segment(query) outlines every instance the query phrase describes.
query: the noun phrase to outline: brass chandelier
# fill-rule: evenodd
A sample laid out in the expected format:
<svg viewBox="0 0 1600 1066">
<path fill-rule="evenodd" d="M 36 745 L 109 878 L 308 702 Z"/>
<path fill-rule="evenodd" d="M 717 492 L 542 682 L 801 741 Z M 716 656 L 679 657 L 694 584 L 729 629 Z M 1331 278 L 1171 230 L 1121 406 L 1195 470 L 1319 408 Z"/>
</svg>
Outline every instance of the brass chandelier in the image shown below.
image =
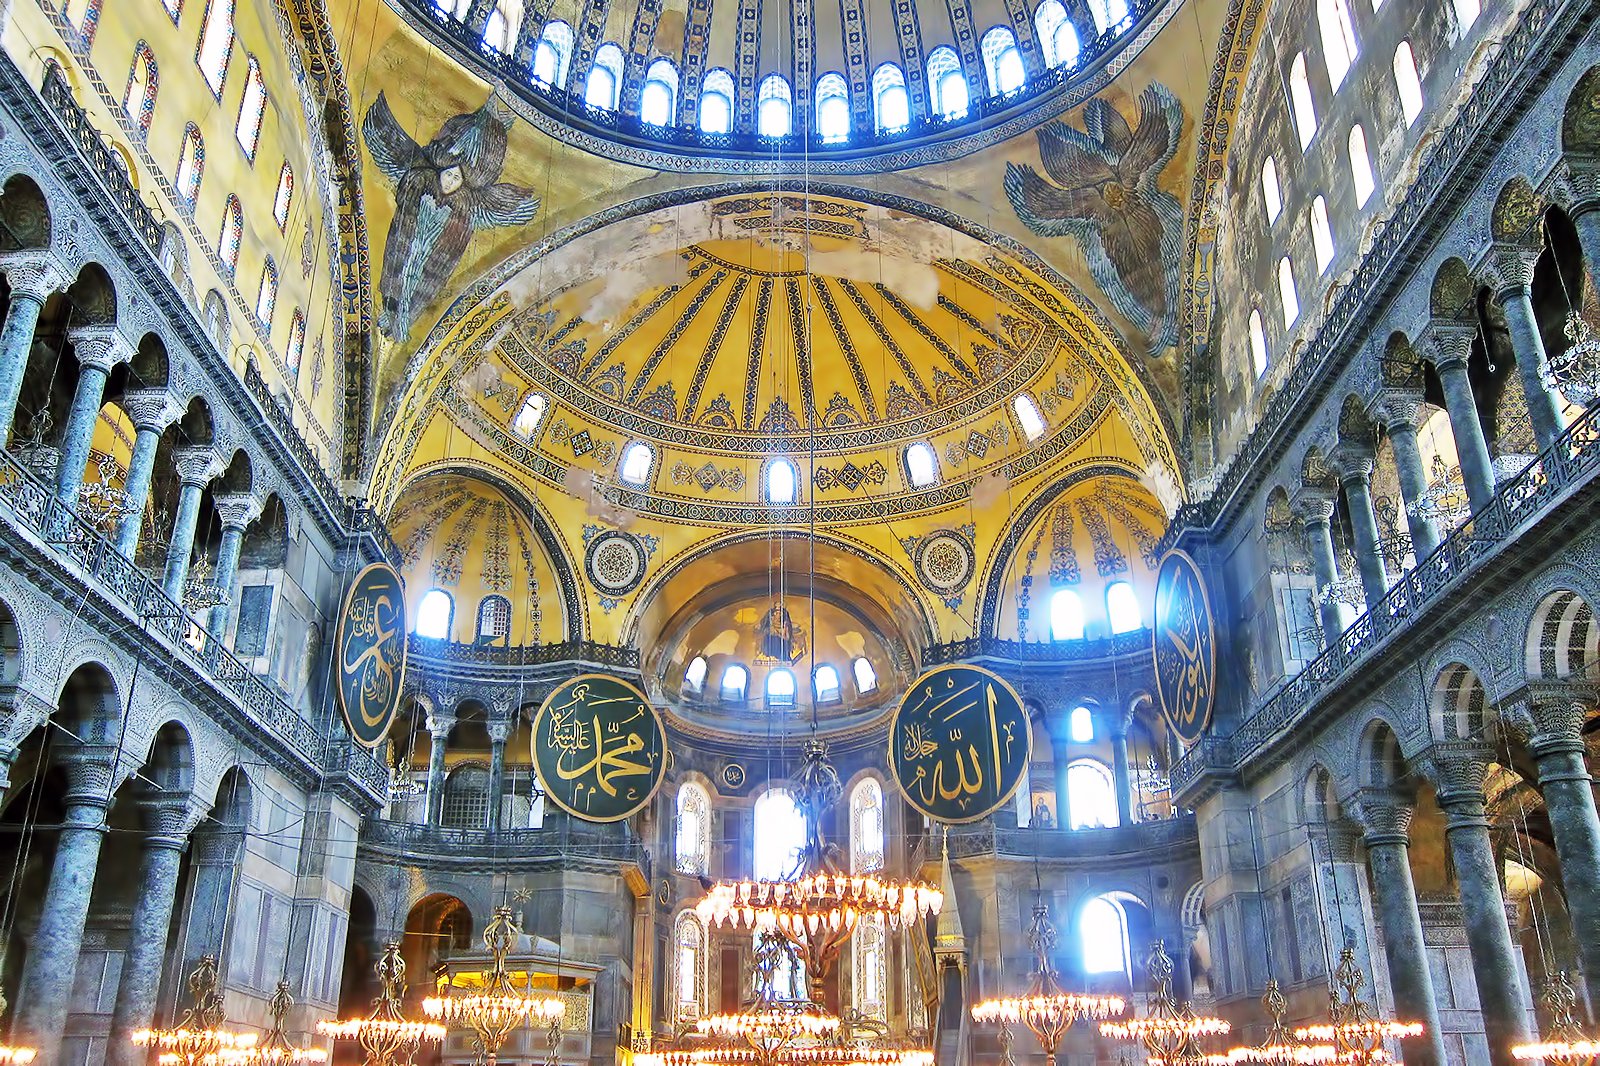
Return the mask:
<svg viewBox="0 0 1600 1066">
<path fill-rule="evenodd" d="M 1207 1038 L 1231 1032 L 1231 1023 L 1216 1017 L 1195 1015 L 1190 1004 L 1177 1002 L 1172 987 L 1174 963 L 1166 951 L 1164 940 L 1156 939 L 1146 966 L 1155 992 L 1145 1016 L 1105 1022 L 1100 1025 L 1101 1034 L 1113 1039 L 1142 1044 L 1152 1063 L 1158 1062 L 1166 1066 L 1207 1066 L 1215 1062 L 1227 1062 L 1227 1056 L 1209 1051 L 1205 1046 Z"/>
<path fill-rule="evenodd" d="M 240 1049 L 223 1049 L 217 1056 L 218 1066 L 297 1066 L 301 1064 L 326 1063 L 329 1058 L 327 1051 L 321 1048 L 298 1047 L 289 1039 L 286 1029 L 287 1017 L 294 1004 L 288 980 L 279 980 L 269 1003 L 269 1014 L 272 1024 L 264 1040 L 252 1047 Z"/>
<path fill-rule="evenodd" d="M 365 1066 L 412 1066 L 422 1043 L 441 1043 L 446 1035 L 446 1028 L 438 1023 L 409 1019 L 404 1015 L 403 1003 L 406 987 L 406 966 L 397 941 L 389 941 L 375 967 L 380 986 L 380 994 L 374 1002 L 374 1010 L 365 1018 L 318 1023 L 317 1031 L 335 1039 L 354 1039 L 366 1053 Z"/>
<path fill-rule="evenodd" d="M 1545 1037 L 1532 1043 L 1512 1046 L 1512 1056 L 1520 1061 L 1540 1061 L 1546 1066 L 1597 1066 L 1600 1062 L 1600 1042 L 1583 1033 L 1575 1020 L 1576 995 L 1567 972 L 1563 970 L 1555 973 L 1549 980 L 1541 997 L 1550 1014 L 1551 1021 Z"/>
<path fill-rule="evenodd" d="M 483 941 L 490 957 L 490 965 L 480 989 L 457 990 L 448 976 L 441 977 L 437 995 L 423 1000 L 423 1011 L 429 1017 L 445 1024 L 465 1026 L 473 1031 L 479 1066 L 495 1066 L 501 1049 L 514 1031 L 536 1021 L 557 1028 L 566 1009 L 564 1001 L 557 995 L 537 995 L 513 986 L 505 965 L 518 930 L 510 907 L 500 906 L 484 930 Z"/>
<path fill-rule="evenodd" d="M 1330 1017 L 1328 1023 L 1297 1028 L 1294 1034 L 1301 1042 L 1324 1045 L 1331 1044 L 1336 1052 L 1336 1062 L 1350 1066 L 1366 1066 L 1393 1061 L 1384 1047 L 1385 1041 L 1417 1037 L 1424 1033 L 1422 1024 L 1381 1020 L 1358 994 L 1365 978 L 1356 963 L 1354 948 L 1347 945 L 1342 950 L 1330 989 Z"/>
<path fill-rule="evenodd" d="M 130 1037 L 134 1045 L 156 1051 L 160 1066 L 212 1066 L 223 1061 L 224 1052 L 231 1055 L 248 1052 L 255 1047 L 258 1038 L 252 1033 L 236 1033 L 222 1028 L 224 1016 L 223 997 L 218 988 L 217 956 L 203 955 L 187 980 L 192 1004 L 175 1027 L 168 1029 L 143 1028 L 134 1032 Z"/>
</svg>

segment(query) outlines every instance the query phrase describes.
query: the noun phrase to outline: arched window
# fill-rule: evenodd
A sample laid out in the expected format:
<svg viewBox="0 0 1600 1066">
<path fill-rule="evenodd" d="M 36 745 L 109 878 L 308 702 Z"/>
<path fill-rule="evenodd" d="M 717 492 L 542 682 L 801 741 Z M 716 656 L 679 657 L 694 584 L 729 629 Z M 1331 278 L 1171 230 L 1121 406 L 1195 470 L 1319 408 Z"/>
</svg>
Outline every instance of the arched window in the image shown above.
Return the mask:
<svg viewBox="0 0 1600 1066">
<path fill-rule="evenodd" d="M 618 106 L 619 92 L 623 67 L 623 58 L 620 48 L 614 44 L 605 43 L 596 50 L 585 89 L 585 102 L 591 108 L 613 110 Z"/>
<path fill-rule="evenodd" d="M 935 116 L 948 121 L 961 118 L 967 113 L 969 102 L 969 90 L 957 53 L 949 46 L 943 46 L 930 53 L 927 63 L 928 83 L 932 98 L 932 109 Z"/>
<path fill-rule="evenodd" d="M 1423 94 L 1411 46 L 1408 41 L 1402 41 L 1395 51 L 1393 66 L 1397 90 L 1406 124 L 1409 126 L 1415 123 L 1423 108 Z"/>
<path fill-rule="evenodd" d="M 435 8 L 458 21 L 464 21 L 471 10 L 471 0 L 435 0 Z"/>
<path fill-rule="evenodd" d="M 731 74 L 722 67 L 708 71 L 703 80 L 699 106 L 699 127 L 704 133 L 725 134 L 732 131 L 735 88 Z"/>
<path fill-rule="evenodd" d="M 293 198 L 294 186 L 293 171 L 286 159 L 282 165 L 275 195 L 273 212 L 275 220 L 281 232 L 285 231 Z"/>
<path fill-rule="evenodd" d="M 1375 188 L 1375 182 L 1363 127 L 1359 123 L 1352 126 L 1348 141 L 1349 159 L 1357 207 L 1364 206 Z"/>
<path fill-rule="evenodd" d="M 1325 60 L 1331 85 L 1334 91 L 1338 90 L 1358 54 L 1358 47 L 1351 13 L 1345 0 L 1317 0 L 1317 16 Z"/>
<path fill-rule="evenodd" d="M 931 486 L 937 483 L 939 479 L 936 455 L 931 445 L 924 442 L 917 442 L 907 447 L 904 456 L 905 469 L 909 483 L 914 488 L 922 488 Z"/>
<path fill-rule="evenodd" d="M 775 668 L 767 674 L 765 685 L 766 700 L 768 707 L 794 707 L 797 687 L 794 674 L 786 668 Z"/>
<path fill-rule="evenodd" d="M 863 1017 L 883 1022 L 887 1021 L 887 998 L 885 992 L 887 984 L 884 921 L 882 915 L 873 915 L 860 920 L 852 939 L 853 963 L 852 999 L 855 1010 Z"/>
<path fill-rule="evenodd" d="M 1051 639 L 1058 641 L 1081 639 L 1084 634 L 1084 616 L 1081 599 L 1073 589 L 1059 589 L 1052 594 L 1050 605 L 1050 619 Z"/>
<path fill-rule="evenodd" d="M 1328 217 L 1325 198 L 1319 194 L 1313 200 L 1310 210 L 1310 226 L 1312 234 L 1315 258 L 1319 275 L 1324 273 L 1333 260 L 1335 251 L 1334 240 Z"/>
<path fill-rule="evenodd" d="M 869 660 L 864 657 L 856 657 L 852 663 L 852 671 L 858 693 L 866 694 L 875 690 L 877 686 L 877 678 L 875 670 Z"/>
<path fill-rule="evenodd" d="M 804 819 L 793 797 L 783 789 L 769 789 L 756 800 L 754 807 L 754 876 L 756 880 L 780 881 L 793 879 L 798 871 L 800 853 L 805 846 L 806 830 Z"/>
<path fill-rule="evenodd" d="M 798 471 L 793 462 L 784 457 L 775 457 L 767 461 L 763 475 L 763 487 L 766 500 L 769 504 L 788 505 L 795 503 L 797 495 Z"/>
<path fill-rule="evenodd" d="M 248 59 L 247 79 L 236 123 L 236 139 L 247 157 L 253 162 L 260 138 L 266 103 L 266 93 L 259 62 L 252 54 Z"/>
<path fill-rule="evenodd" d="M 830 664 L 825 663 L 818 666 L 813 674 L 813 689 L 815 702 L 826 703 L 838 701 L 841 697 L 841 682 L 837 669 Z"/>
<path fill-rule="evenodd" d="M 675 927 L 673 964 L 674 978 L 672 985 L 674 991 L 673 1018 L 680 1023 L 690 1022 L 702 1016 L 707 1009 L 706 992 L 707 987 L 706 972 L 707 952 L 705 928 L 692 908 L 687 908 L 678 915 Z"/>
<path fill-rule="evenodd" d="M 433 588 L 423 595 L 418 607 L 415 633 L 421 637 L 444 640 L 449 638 L 452 629 L 453 613 L 453 600 L 449 593 L 439 588 Z"/>
<path fill-rule="evenodd" d="M 82 37 L 84 44 L 92 44 L 101 14 L 101 0 L 62 0 L 61 10 L 68 22 Z"/>
<path fill-rule="evenodd" d="M 1459 26 L 1463 33 L 1475 23 L 1481 13 L 1481 0 L 1454 0 L 1454 8 Z"/>
<path fill-rule="evenodd" d="M 1026 393 L 1020 393 L 1013 399 L 1012 406 L 1022 433 L 1029 442 L 1034 442 L 1044 435 L 1046 426 L 1038 407 L 1032 396 Z"/>
<path fill-rule="evenodd" d="M 900 68 L 892 63 L 884 63 L 875 70 L 872 85 L 876 131 L 880 134 L 897 132 L 906 128 L 910 122 L 909 102 L 904 75 Z"/>
<path fill-rule="evenodd" d="M 219 256 L 228 275 L 233 275 L 236 270 L 242 239 L 242 209 L 237 196 L 230 195 L 225 203 L 217 250 Z"/>
<path fill-rule="evenodd" d="M 848 141 L 851 127 L 848 87 L 843 77 L 835 72 L 828 72 L 818 79 L 815 91 L 816 125 L 819 137 L 823 143 L 844 143 Z"/>
<path fill-rule="evenodd" d="M 1089 900 L 1079 913 L 1079 927 L 1083 969 L 1086 974 L 1126 973 L 1130 973 L 1130 953 L 1127 915 L 1120 903 L 1110 896 L 1101 896 Z"/>
<path fill-rule="evenodd" d="M 305 320 L 301 311 L 297 308 L 292 315 L 289 341 L 285 351 L 285 360 L 291 380 L 297 381 L 300 367 L 303 360 L 305 343 Z"/>
<path fill-rule="evenodd" d="M 643 122 L 663 127 L 673 124 L 677 99 L 679 81 L 677 69 L 669 59 L 658 58 L 648 68 L 640 99 L 640 117 Z"/>
<path fill-rule="evenodd" d="M 509 599 L 500 595 L 489 595 L 481 600 L 478 612 L 476 640 L 477 644 L 496 644 L 506 640 L 509 636 L 511 607 Z"/>
<path fill-rule="evenodd" d="M 1289 75 L 1290 95 L 1294 122 L 1302 150 L 1308 148 L 1316 133 L 1318 121 L 1307 74 L 1305 55 L 1302 51 L 1294 58 Z"/>
<path fill-rule="evenodd" d="M 182 0 L 163 0 L 164 6 L 175 24 L 179 21 L 181 15 L 182 5 Z"/>
<path fill-rule="evenodd" d="M 985 33 L 981 41 L 981 52 L 985 67 L 990 96 L 1004 95 L 1021 87 L 1026 79 L 1025 69 L 1012 30 L 1002 26 L 995 26 Z"/>
<path fill-rule="evenodd" d="M 710 831 L 710 798 L 704 787 L 692 780 L 680 785 L 677 796 L 675 861 L 677 871 L 693 875 L 706 875 L 709 871 Z"/>
<path fill-rule="evenodd" d="M 264 264 L 259 286 L 255 312 L 258 322 L 270 333 L 272 325 L 279 280 L 277 269 L 270 255 Z"/>
<path fill-rule="evenodd" d="M 523 20 L 523 0 L 496 0 L 485 24 L 483 39 L 485 44 L 504 55 L 510 55 L 515 47 L 517 35 Z"/>
<path fill-rule="evenodd" d="M 175 188 L 182 201 L 192 209 L 197 200 L 203 174 L 205 161 L 204 145 L 197 126 L 192 122 L 187 124 L 180 150 L 180 155 L 174 181 Z"/>
<path fill-rule="evenodd" d="M 442 798 L 441 823 L 447 828 L 482 829 L 487 826 L 489 803 L 489 771 L 484 767 L 468 765 L 452 770 L 444 782 Z"/>
<path fill-rule="evenodd" d="M 1076 743 L 1092 743 L 1095 737 L 1093 713 L 1087 706 L 1077 706 L 1071 713 L 1069 719 L 1069 734 L 1072 741 Z"/>
<path fill-rule="evenodd" d="M 1034 20 L 1036 33 L 1047 66 L 1069 65 L 1075 63 L 1079 52 L 1079 42 L 1076 32 L 1066 11 L 1060 0 L 1045 0 L 1035 9 Z M 1063 28 L 1070 32 L 1062 34 Z"/>
<path fill-rule="evenodd" d="M 545 412 L 546 400 L 542 393 L 530 392 L 523 402 L 512 424 L 513 431 L 526 440 L 532 440 Z"/>
<path fill-rule="evenodd" d="M 702 691 L 708 668 L 708 661 L 702 656 L 696 656 L 686 668 L 684 676 L 684 686 L 689 690 L 697 693 Z"/>
<path fill-rule="evenodd" d="M 1250 348 L 1253 368 L 1257 378 L 1265 372 L 1269 363 L 1269 355 L 1262 317 L 1258 309 L 1252 309 L 1248 323 Z"/>
<path fill-rule="evenodd" d="M 229 346 L 231 327 L 225 300 L 217 290 L 213 289 L 207 293 L 202 306 L 202 314 L 208 334 L 221 351 L 226 352 L 230 350 Z"/>
<path fill-rule="evenodd" d="M 874 872 L 883 869 L 885 860 L 884 809 L 882 788 L 876 780 L 866 777 L 852 789 L 850 800 L 850 872 L 857 874 Z"/>
<path fill-rule="evenodd" d="M 1097 32 L 1104 33 L 1107 29 L 1118 26 L 1126 20 L 1129 14 L 1127 0 L 1091 0 L 1090 5 Z"/>
<path fill-rule="evenodd" d="M 757 116 L 758 131 L 763 137 L 776 138 L 787 137 L 792 130 L 791 93 L 788 81 L 780 75 L 772 74 L 763 79 L 758 87 Z"/>
<path fill-rule="evenodd" d="M 561 87 L 565 85 L 572 52 L 573 38 L 571 27 L 565 21 L 556 20 L 545 24 L 533 54 L 532 75 L 535 80 L 547 86 Z"/>
<path fill-rule="evenodd" d="M 724 668 L 721 679 L 720 690 L 721 697 L 724 701 L 735 702 L 741 702 L 745 700 L 749 674 L 747 668 L 739 664 L 731 664 Z"/>
<path fill-rule="evenodd" d="M 632 441 L 624 449 L 618 475 L 625 482 L 640 488 L 648 483 L 653 462 L 653 451 L 649 445 L 640 441 Z"/>
<path fill-rule="evenodd" d="M 1281 192 L 1274 156 L 1268 155 L 1263 164 L 1261 174 L 1261 183 L 1264 209 L 1269 224 L 1275 221 L 1281 212 L 1282 204 Z"/>
<path fill-rule="evenodd" d="M 234 23 L 235 0 L 208 0 L 195 59 L 215 97 L 220 100 L 235 35 Z"/>
<path fill-rule="evenodd" d="M 1123 580 L 1108 584 L 1105 595 L 1108 618 L 1112 634 L 1134 631 L 1141 628 L 1143 624 L 1138 599 L 1131 585 Z"/>
<path fill-rule="evenodd" d="M 1291 259 L 1285 255 L 1280 261 L 1278 269 L 1278 281 L 1285 330 L 1292 326 L 1298 317 L 1299 306 Z"/>
<path fill-rule="evenodd" d="M 1069 764 L 1067 771 L 1068 805 L 1072 829 L 1115 827 L 1120 823 L 1113 776 L 1104 764 L 1092 759 L 1080 759 Z"/>
<path fill-rule="evenodd" d="M 148 132 L 153 116 L 158 88 L 158 68 L 154 53 L 146 42 L 141 41 L 136 45 L 122 104 L 124 113 L 142 135 Z"/>
</svg>

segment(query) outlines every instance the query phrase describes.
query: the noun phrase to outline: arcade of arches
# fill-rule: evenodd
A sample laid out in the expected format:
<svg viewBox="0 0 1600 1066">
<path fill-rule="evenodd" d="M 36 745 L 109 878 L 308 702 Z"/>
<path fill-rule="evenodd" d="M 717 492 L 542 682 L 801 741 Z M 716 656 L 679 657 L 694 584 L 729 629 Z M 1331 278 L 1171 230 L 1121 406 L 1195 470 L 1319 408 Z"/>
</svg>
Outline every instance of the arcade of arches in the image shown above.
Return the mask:
<svg viewBox="0 0 1600 1066">
<path fill-rule="evenodd" d="M 1170 996 L 1233 1026 L 1215 1051 L 1264 1039 L 1268 984 L 1282 989 L 1288 1028 L 1323 1021 L 1340 954 L 1350 952 L 1376 1015 L 1422 1024 L 1392 1055 L 1421 1066 L 1502 1066 L 1561 1019 L 1543 993 L 1565 976 L 1576 1026 L 1600 1033 L 1600 823 L 1591 768 L 1600 751 L 1600 21 L 1597 0 L 907 0 L 10 0 L 0 3 L 0 993 L 0 1038 L 51 1066 L 154 1063 L 131 1034 L 181 1022 L 198 962 L 214 957 L 225 1025 L 364 1061 L 316 1025 L 370 1012 L 388 944 L 406 964 L 410 1013 L 440 980 L 467 988 L 489 969 L 485 928 L 508 911 L 515 980 L 564 1004 L 556 1027 L 516 1030 L 498 1061 L 595 1066 L 705 1046 L 699 1023 L 767 995 L 809 996 L 859 1032 L 929 1050 L 938 1066 L 1046 1063 L 1038 1043 L 973 1021 L 978 1001 L 1022 992 L 1042 958 L 1064 987 L 1158 1009 L 1148 960 L 1158 940 L 1174 962 Z M 930 669 L 984 668 L 1016 694 L 1032 742 L 1015 787 L 975 822 L 939 823 L 895 780 L 891 725 Z M 695 908 L 715 881 L 792 879 L 812 846 L 841 872 L 937 885 L 944 906 L 924 923 L 863 922 L 820 975 Z M 647 697 L 663 727 L 660 787 L 615 822 L 579 817 L 536 767 L 546 698 L 586 673 L 621 678 Z M 377 746 L 356 742 L 346 595 L 374 565 L 403 582 L 406 667 Z M 1195 562 L 1212 620 L 1211 710 L 1201 727 L 1167 712 L 1156 589 L 1176 550 Z M 1144 1051 L 1075 1025 L 1055 1058 L 1077 1066 L 1143 1061 Z M 802 760 L 819 739 L 839 787 L 819 814 Z M 417 1056 L 427 1066 L 479 1061 L 461 1026 Z M 1029 931 L 1041 915 L 1055 932 L 1037 954 Z"/>
</svg>

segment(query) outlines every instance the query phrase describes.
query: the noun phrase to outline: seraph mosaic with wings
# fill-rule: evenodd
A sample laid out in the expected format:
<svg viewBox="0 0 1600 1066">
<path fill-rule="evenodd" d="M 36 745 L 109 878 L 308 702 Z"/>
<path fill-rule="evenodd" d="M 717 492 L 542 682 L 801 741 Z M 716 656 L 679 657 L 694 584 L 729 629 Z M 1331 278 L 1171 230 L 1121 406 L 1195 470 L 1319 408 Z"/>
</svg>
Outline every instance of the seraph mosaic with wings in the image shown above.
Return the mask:
<svg viewBox="0 0 1600 1066">
<path fill-rule="evenodd" d="M 1083 131 L 1057 120 L 1036 131 L 1045 176 L 1026 165 L 1008 163 L 1003 186 L 1019 218 L 1031 231 L 1046 237 L 1072 236 L 1081 248 L 1093 278 L 1119 312 L 1146 335 L 1151 354 L 1176 344 L 1182 241 L 1182 207 L 1177 199 L 1158 187 L 1159 175 L 1175 156 L 1185 113 L 1170 89 L 1153 82 L 1140 94 L 1138 125 L 1132 129 L 1126 118 L 1105 100 L 1094 98 L 1083 109 Z"/>
<path fill-rule="evenodd" d="M 421 311 L 433 301 L 456 269 L 473 235 L 482 229 L 527 223 L 535 216 L 540 202 L 531 189 L 498 180 L 506 160 L 508 133 L 515 116 L 492 94 L 477 111 L 449 118 L 426 146 L 418 144 L 399 124 L 381 92 L 363 119 L 363 135 L 374 164 L 395 184 L 396 210 L 387 235 L 379 289 L 383 304 L 378 326 L 391 339 L 405 338 Z"/>
</svg>

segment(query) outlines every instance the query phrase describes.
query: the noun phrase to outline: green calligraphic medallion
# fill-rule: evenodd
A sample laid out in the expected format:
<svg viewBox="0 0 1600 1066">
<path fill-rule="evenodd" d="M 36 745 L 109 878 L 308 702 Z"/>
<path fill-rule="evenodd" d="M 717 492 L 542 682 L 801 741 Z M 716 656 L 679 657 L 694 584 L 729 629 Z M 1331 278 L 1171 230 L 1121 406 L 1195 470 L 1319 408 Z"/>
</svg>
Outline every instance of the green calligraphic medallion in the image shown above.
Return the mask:
<svg viewBox="0 0 1600 1066">
<path fill-rule="evenodd" d="M 336 692 L 339 705 L 353 739 L 372 749 L 383 743 L 399 707 L 407 660 L 406 611 L 403 582 L 397 572 L 385 563 L 374 563 L 361 571 L 347 592 L 339 618 L 336 643 L 338 662 Z"/>
<path fill-rule="evenodd" d="M 893 777 L 911 805 L 929 817 L 944 823 L 966 823 L 982 819 L 1007 803 L 1022 781 L 1031 756 L 1032 730 L 1022 700 L 1006 681 L 990 671 L 967 665 L 948 665 L 925 672 L 908 690 L 890 724 L 889 759 Z"/>
<path fill-rule="evenodd" d="M 1155 597 L 1153 646 L 1156 684 L 1162 710 L 1174 732 L 1186 743 L 1196 742 L 1208 727 L 1216 694 L 1216 642 L 1214 621 L 1201 572 L 1193 559 L 1183 551 L 1174 549 L 1166 554 L 1159 566 Z"/>
<path fill-rule="evenodd" d="M 541 706 L 533 724 L 532 756 L 542 790 L 557 807 L 590 822 L 613 822 L 627 818 L 648 804 L 661 786 L 668 761 L 662 725 L 657 711 L 636 687 L 614 676 L 586 673 L 558 685 Z"/>
</svg>

